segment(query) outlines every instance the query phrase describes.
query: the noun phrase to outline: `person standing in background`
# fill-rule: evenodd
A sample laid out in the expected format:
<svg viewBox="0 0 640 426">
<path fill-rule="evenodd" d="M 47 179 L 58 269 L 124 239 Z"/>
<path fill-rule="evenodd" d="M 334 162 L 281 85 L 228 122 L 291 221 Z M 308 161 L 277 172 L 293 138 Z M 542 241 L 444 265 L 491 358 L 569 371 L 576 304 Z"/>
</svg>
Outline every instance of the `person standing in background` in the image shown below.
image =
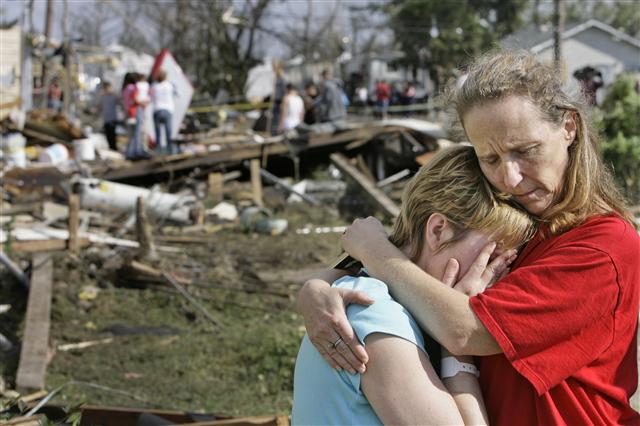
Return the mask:
<svg viewBox="0 0 640 426">
<path fill-rule="evenodd" d="M 304 103 L 294 86 L 289 82 L 286 87 L 286 96 L 283 98 L 280 122 L 278 126 L 278 133 L 284 133 L 297 127 L 302 121 L 304 117 L 305 108 L 304 107 Z"/>
<path fill-rule="evenodd" d="M 276 135 L 280 121 L 282 102 L 286 92 L 287 81 L 284 75 L 284 71 L 280 62 L 274 62 L 274 67 L 276 78 L 273 94 L 273 104 L 271 120 L 270 131 L 272 135 Z"/>
<path fill-rule="evenodd" d="M 179 148 L 173 143 L 172 136 L 172 119 L 175 105 L 174 100 L 176 93 L 173 84 L 166 79 L 166 72 L 160 69 L 155 76 L 155 81 L 151 88 L 151 98 L 154 110 L 153 115 L 156 139 L 156 150 L 161 153 L 165 153 L 170 155 L 179 153 Z M 165 133 L 165 146 L 160 145 L 162 127 L 164 127 Z"/>
<path fill-rule="evenodd" d="M 320 120 L 322 122 L 331 122 L 335 123 L 345 119 L 346 117 L 346 110 L 342 95 L 342 91 L 337 82 L 331 78 L 329 71 L 325 69 L 321 72 L 322 80 L 320 88 L 320 93 L 313 104 L 319 108 Z"/>
<path fill-rule="evenodd" d="M 117 125 L 117 104 L 118 100 L 116 94 L 113 92 L 111 82 L 105 81 L 102 86 L 103 90 L 100 105 L 102 116 L 104 133 L 109 145 L 109 149 L 117 151 L 116 127 Z"/>
</svg>

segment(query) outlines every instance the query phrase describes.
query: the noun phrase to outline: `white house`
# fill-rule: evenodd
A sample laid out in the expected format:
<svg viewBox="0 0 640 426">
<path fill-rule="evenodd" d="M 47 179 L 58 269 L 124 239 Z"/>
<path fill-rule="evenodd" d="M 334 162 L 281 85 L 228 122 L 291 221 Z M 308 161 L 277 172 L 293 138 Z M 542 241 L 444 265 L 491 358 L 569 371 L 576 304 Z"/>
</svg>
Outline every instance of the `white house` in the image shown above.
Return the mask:
<svg viewBox="0 0 640 426">
<path fill-rule="evenodd" d="M 605 87 L 613 81 L 619 73 L 631 71 L 640 71 L 640 40 L 599 21 L 593 18 L 585 22 L 567 26 L 562 35 L 562 43 L 561 50 L 563 61 L 563 69 L 565 81 L 571 83 L 575 71 L 589 66 L 601 71 Z M 538 28 L 530 26 L 510 35 L 501 41 L 502 46 L 508 49 L 526 49 L 537 55 L 544 62 L 552 62 L 554 45 L 552 25 L 545 25 Z"/>
</svg>

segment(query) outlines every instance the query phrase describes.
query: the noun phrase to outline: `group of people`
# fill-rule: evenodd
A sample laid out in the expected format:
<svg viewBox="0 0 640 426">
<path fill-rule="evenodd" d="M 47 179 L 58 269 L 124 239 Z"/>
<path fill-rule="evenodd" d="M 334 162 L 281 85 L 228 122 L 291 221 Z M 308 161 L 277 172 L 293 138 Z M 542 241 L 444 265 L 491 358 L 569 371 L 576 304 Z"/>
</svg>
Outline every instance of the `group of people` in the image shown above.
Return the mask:
<svg viewBox="0 0 640 426">
<path fill-rule="evenodd" d="M 374 94 L 375 98 L 375 112 L 376 116 L 382 119 L 387 119 L 389 107 L 391 105 L 399 105 L 404 107 L 408 107 L 415 102 L 416 94 L 416 89 L 413 83 L 409 81 L 405 82 L 404 87 L 400 88 L 394 84 L 390 84 L 384 79 L 383 79 L 376 82 Z M 410 108 L 405 108 L 403 111 L 403 115 L 407 117 L 410 115 Z"/>
<path fill-rule="evenodd" d="M 110 149 L 117 151 L 116 128 L 121 121 L 118 117 L 118 107 L 120 103 L 124 114 L 124 123 L 127 130 L 128 140 L 125 152 L 125 157 L 130 160 L 146 159 L 151 157 L 151 151 L 147 147 L 144 129 L 145 112 L 146 108 L 153 108 L 153 119 L 155 131 L 155 154 L 175 154 L 179 152 L 178 146 L 173 142 L 172 133 L 172 119 L 175 107 L 175 99 L 177 94 L 173 84 L 167 80 L 166 71 L 158 70 L 152 77 L 151 85 L 145 75 L 132 72 L 125 74 L 120 97 L 115 93 L 110 82 L 103 82 L 100 104 L 104 126 L 104 130 Z M 164 134 L 164 143 L 160 142 Z"/>
<path fill-rule="evenodd" d="M 634 218 L 597 151 L 597 135 L 589 124 L 586 102 L 567 95 L 558 74 L 527 52 L 492 52 L 475 59 L 460 87 L 452 87 L 446 100 L 454 109 L 470 144 L 447 149 L 428 162 L 406 187 L 399 216 L 390 237 L 376 218 L 358 219 L 342 235 L 342 248 L 363 266 L 350 271 L 328 270 L 306 281 L 297 300 L 307 328 L 295 365 L 292 424 L 502 424 L 507 425 L 640 424 L 640 416 L 629 402 L 638 385 L 637 356 L 638 307 L 640 298 L 640 239 Z"/>
<path fill-rule="evenodd" d="M 332 77 L 328 70 L 322 70 L 321 79 L 318 85 L 311 81 L 306 84 L 303 92 L 299 92 L 297 88 L 291 83 L 286 81 L 281 68 L 276 68 L 276 80 L 273 99 L 271 134 L 277 134 L 284 133 L 303 124 L 307 125 L 330 122 L 339 125 L 346 117 L 347 100 L 340 82 Z"/>
</svg>

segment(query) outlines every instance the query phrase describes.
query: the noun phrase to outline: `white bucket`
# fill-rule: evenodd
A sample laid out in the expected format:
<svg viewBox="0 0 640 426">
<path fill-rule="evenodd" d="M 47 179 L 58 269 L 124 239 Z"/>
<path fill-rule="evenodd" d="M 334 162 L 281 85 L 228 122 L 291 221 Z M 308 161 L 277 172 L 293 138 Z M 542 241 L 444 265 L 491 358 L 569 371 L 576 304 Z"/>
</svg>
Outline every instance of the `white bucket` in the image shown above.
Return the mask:
<svg viewBox="0 0 640 426">
<path fill-rule="evenodd" d="M 38 160 L 39 162 L 44 163 L 57 164 L 66 161 L 69 157 L 69 153 L 65 145 L 58 143 L 52 145 L 41 151 Z"/>
<path fill-rule="evenodd" d="M 94 140 L 90 138 L 84 139 L 73 140 L 74 153 L 75 159 L 81 161 L 91 161 L 95 160 Z"/>
<path fill-rule="evenodd" d="M 25 150 L 26 139 L 24 137 L 21 133 L 10 133 L 2 136 L 2 150 L 6 163 L 18 167 L 25 168 L 27 162 Z"/>
</svg>

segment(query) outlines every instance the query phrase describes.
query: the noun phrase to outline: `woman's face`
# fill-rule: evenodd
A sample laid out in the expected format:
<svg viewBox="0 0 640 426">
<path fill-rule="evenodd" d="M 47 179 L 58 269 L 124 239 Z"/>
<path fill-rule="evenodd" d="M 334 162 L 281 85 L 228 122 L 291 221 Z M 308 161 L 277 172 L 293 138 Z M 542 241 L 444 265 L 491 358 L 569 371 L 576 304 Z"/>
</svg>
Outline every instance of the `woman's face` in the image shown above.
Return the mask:
<svg viewBox="0 0 640 426">
<path fill-rule="evenodd" d="M 517 96 L 511 96 L 506 98 L 473 107 L 463 118 L 465 131 L 476 152 L 482 170 L 488 180 L 500 191 L 510 195 L 531 214 L 540 215 L 555 203 L 560 197 L 569 160 L 568 149 L 576 135 L 576 122 L 570 115 L 559 127 L 542 118 L 536 106 L 527 99 Z"/>
</svg>

